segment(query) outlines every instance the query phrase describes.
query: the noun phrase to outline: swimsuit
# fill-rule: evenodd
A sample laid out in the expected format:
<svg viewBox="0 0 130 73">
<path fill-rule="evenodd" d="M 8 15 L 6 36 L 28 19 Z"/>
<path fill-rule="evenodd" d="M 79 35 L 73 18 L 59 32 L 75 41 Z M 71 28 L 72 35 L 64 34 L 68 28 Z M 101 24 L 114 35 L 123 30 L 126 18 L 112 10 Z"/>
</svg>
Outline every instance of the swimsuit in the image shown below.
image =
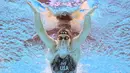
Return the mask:
<svg viewBox="0 0 130 73">
<path fill-rule="evenodd" d="M 52 73 L 76 73 L 77 64 L 72 56 L 72 52 L 74 52 L 69 50 L 71 49 L 67 48 L 62 48 L 58 47 L 60 48 L 55 52 L 55 57 L 53 54 L 54 57 L 51 63 L 51 65 Z"/>
<path fill-rule="evenodd" d="M 58 55 L 56 55 L 52 63 L 51 64 L 52 73 L 76 73 L 76 64 L 73 59 L 70 55 L 68 55 L 64 58 L 62 58 Z"/>
</svg>

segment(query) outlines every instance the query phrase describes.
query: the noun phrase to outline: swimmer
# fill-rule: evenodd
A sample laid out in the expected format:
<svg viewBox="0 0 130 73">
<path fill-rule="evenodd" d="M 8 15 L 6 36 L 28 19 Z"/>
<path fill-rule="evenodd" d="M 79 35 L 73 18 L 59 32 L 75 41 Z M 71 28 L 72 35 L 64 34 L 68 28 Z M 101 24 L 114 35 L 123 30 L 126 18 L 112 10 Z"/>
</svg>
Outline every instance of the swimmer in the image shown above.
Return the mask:
<svg viewBox="0 0 130 73">
<path fill-rule="evenodd" d="M 43 24 L 40 17 L 40 12 L 37 11 L 35 7 L 30 3 L 32 2 L 28 2 L 29 6 L 30 6 L 34 13 L 35 21 L 34 23 L 35 29 L 37 33 L 41 40 L 45 43 L 46 47 L 50 48 L 49 49 L 49 51 L 51 55 L 51 59 L 49 59 L 51 68 L 52 69 L 52 73 L 76 73 L 77 67 L 78 62 L 80 58 L 80 46 L 86 38 L 86 36 L 88 36 L 91 26 L 91 15 L 97 7 L 96 6 L 91 9 L 90 10 L 85 16 L 84 19 L 85 19 L 83 29 L 78 36 L 77 36 L 73 38 L 72 35 L 71 31 L 70 29 L 66 27 L 62 27 L 57 33 L 57 38 L 55 39 L 51 38 L 47 33 L 45 29 L 43 28 Z M 60 21 L 60 19 L 64 19 L 65 18 L 57 17 Z M 62 15 L 66 16 L 69 14 L 66 13 Z M 72 20 L 70 18 L 70 20 L 68 22 Z"/>
</svg>

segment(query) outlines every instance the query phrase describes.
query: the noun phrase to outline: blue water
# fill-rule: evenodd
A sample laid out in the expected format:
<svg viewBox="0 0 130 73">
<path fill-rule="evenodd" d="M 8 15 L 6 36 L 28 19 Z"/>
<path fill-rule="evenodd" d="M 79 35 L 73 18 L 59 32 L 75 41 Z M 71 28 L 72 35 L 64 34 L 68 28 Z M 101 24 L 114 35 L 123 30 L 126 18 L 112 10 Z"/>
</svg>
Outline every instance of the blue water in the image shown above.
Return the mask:
<svg viewBox="0 0 130 73">
<path fill-rule="evenodd" d="M 85 42 L 80 46 L 82 46 L 81 50 L 82 50 L 81 58 L 79 62 L 78 69 L 78 73 L 130 73 L 130 1 L 128 0 L 88 0 L 88 3 L 90 7 L 95 6 L 93 5 L 98 5 L 98 9 L 95 12 L 92 17 L 92 26 L 91 31 L 88 37 Z M 0 3 L 0 73 L 50 73 L 50 69 L 48 65 L 48 63 L 45 56 L 46 52 L 46 50 L 44 44 L 38 43 L 34 43 L 27 45 L 25 45 L 24 41 L 31 38 L 36 33 L 34 28 L 33 21 L 33 13 L 29 6 L 26 4 L 25 0 L 1 0 Z"/>
</svg>

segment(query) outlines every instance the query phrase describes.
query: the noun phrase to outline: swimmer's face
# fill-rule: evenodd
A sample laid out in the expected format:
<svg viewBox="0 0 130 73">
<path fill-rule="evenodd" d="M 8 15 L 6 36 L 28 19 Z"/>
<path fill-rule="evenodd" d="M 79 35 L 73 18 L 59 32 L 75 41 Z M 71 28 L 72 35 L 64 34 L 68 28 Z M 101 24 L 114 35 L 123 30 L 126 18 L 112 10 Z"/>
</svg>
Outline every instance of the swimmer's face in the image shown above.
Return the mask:
<svg viewBox="0 0 130 73">
<path fill-rule="evenodd" d="M 59 43 L 69 45 L 71 41 L 69 34 L 69 31 L 65 30 L 64 30 L 60 32 L 59 33 L 59 34 L 57 38 L 57 39 Z"/>
</svg>

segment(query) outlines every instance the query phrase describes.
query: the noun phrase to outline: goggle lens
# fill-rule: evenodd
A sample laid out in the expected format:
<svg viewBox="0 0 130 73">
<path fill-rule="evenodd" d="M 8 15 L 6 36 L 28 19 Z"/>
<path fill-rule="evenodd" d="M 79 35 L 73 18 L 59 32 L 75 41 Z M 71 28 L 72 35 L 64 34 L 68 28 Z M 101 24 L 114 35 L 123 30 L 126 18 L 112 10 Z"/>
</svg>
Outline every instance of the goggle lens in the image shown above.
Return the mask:
<svg viewBox="0 0 130 73">
<path fill-rule="evenodd" d="M 67 40 L 70 38 L 68 36 L 62 37 L 63 36 L 59 36 L 59 40 L 64 40 L 62 39 Z"/>
</svg>

